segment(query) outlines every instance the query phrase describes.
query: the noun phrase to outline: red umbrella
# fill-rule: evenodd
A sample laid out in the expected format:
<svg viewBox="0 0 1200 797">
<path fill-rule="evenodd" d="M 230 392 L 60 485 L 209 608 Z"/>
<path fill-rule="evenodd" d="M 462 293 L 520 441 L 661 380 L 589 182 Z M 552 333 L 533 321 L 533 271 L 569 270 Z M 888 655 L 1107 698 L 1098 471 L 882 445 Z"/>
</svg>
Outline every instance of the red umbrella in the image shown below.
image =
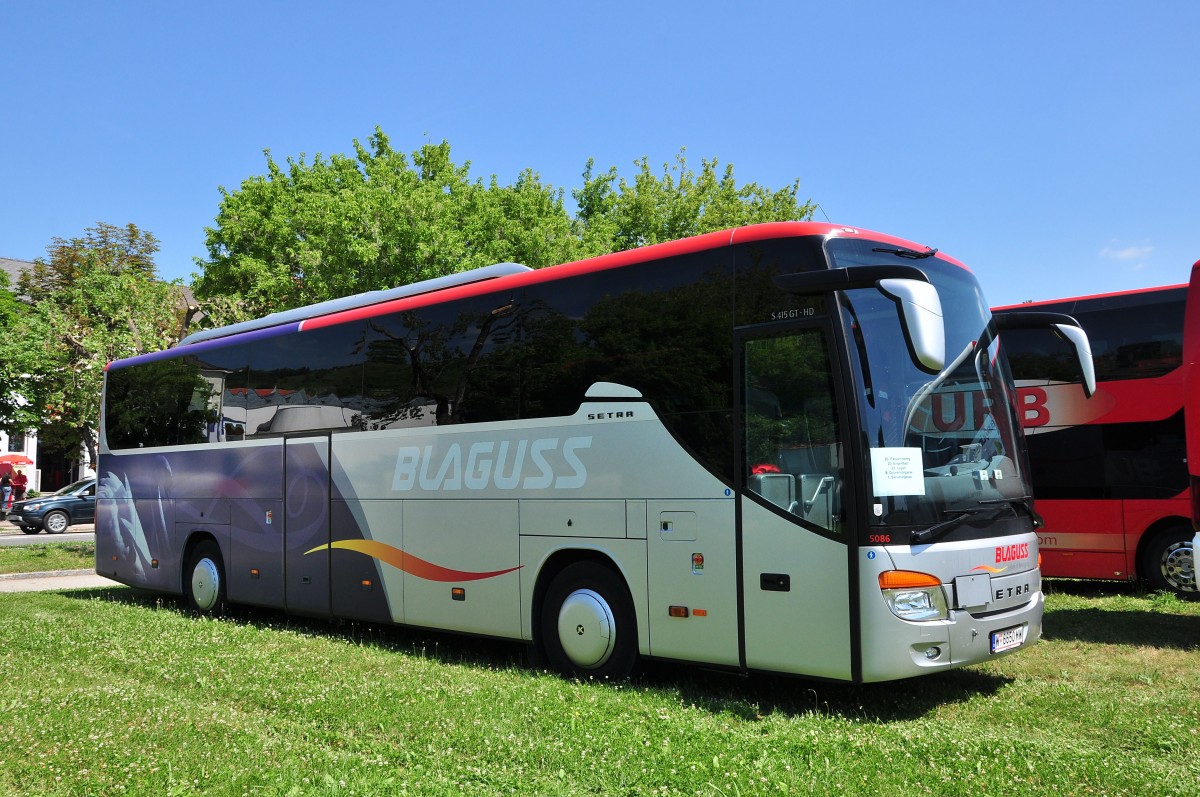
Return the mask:
<svg viewBox="0 0 1200 797">
<path fill-rule="evenodd" d="M 0 454 L 0 464 L 19 465 L 28 466 L 34 464 L 32 459 L 22 454 L 16 453 Z"/>
</svg>

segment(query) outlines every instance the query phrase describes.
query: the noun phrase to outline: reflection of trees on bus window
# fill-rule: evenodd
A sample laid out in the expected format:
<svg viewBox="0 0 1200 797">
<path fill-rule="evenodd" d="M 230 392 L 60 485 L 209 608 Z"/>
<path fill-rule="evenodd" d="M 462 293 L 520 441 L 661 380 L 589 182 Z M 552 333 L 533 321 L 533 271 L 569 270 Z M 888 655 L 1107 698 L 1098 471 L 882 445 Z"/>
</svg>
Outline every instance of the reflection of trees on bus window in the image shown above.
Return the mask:
<svg viewBox="0 0 1200 797">
<path fill-rule="evenodd" d="M 838 420 L 835 407 L 832 374 L 823 334 L 814 328 L 793 335 L 748 341 L 745 348 L 745 454 L 749 488 L 766 500 L 824 529 L 840 531 L 841 455 Z"/>
<path fill-rule="evenodd" d="M 248 377 L 249 347 L 244 344 L 235 346 L 214 348 L 200 354 L 183 357 L 184 361 L 192 364 L 213 387 L 211 410 L 216 420 L 209 433 L 209 442 L 243 440 L 246 435 L 246 388 Z"/>
<path fill-rule="evenodd" d="M 704 464 L 732 484 L 734 464 L 727 446 L 732 430 L 729 395 L 732 366 L 731 319 L 732 315 L 731 282 L 726 271 L 713 265 L 711 254 L 695 258 L 685 257 L 642 271 L 626 273 L 598 273 L 577 278 L 571 285 L 532 286 L 524 293 L 522 327 L 521 417 L 567 416 L 577 411 L 588 387 L 597 382 L 613 382 L 639 390 L 672 433 Z"/>
<path fill-rule="evenodd" d="M 179 353 L 213 385 L 212 411 L 221 419 L 209 429 L 208 442 L 223 442 L 309 430 L 371 431 L 395 428 L 569 416 L 578 411 L 588 389 L 596 382 L 616 382 L 638 390 L 680 443 L 729 485 L 735 482 L 735 464 L 727 446 L 734 426 L 731 406 L 733 279 L 727 253 L 705 252 L 658 262 L 647 268 L 608 270 L 579 275 L 568 281 L 530 284 L 514 291 L 461 297 L 450 301 L 299 332 L 267 331 L 237 342 L 214 341 Z"/>
<path fill-rule="evenodd" d="M 217 420 L 210 408 L 211 385 L 194 366 L 184 361 L 167 359 L 144 364 L 136 368 L 115 369 L 109 373 L 106 397 L 109 409 L 106 418 L 106 434 L 110 446 L 128 448 L 167 445 L 185 445 L 207 442 L 209 425 Z"/>
<path fill-rule="evenodd" d="M 508 345 L 515 326 L 516 308 L 493 297 L 483 297 L 474 307 L 440 306 L 375 318 L 368 322 L 366 370 L 365 368 L 366 428 L 375 429 L 425 425 L 441 425 L 516 417 L 518 370 L 514 358 L 516 350 Z"/>
</svg>

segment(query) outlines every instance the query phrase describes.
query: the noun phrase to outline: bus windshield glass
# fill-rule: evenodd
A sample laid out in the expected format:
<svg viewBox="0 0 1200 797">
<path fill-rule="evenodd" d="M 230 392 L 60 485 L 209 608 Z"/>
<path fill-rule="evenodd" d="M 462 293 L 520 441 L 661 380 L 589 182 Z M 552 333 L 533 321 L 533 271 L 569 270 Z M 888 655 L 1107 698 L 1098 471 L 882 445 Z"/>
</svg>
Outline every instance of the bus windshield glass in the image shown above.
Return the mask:
<svg viewBox="0 0 1200 797">
<path fill-rule="evenodd" d="M 1014 397 L 984 299 L 973 275 L 964 268 L 929 255 L 918 260 L 868 242 L 832 239 L 828 245 L 834 267 L 902 262 L 922 269 L 938 290 L 943 310 L 946 341 L 946 367 L 936 375 L 925 372 L 913 361 L 895 303 L 876 289 L 846 291 L 842 311 L 858 389 L 860 418 L 867 447 L 867 517 L 870 525 L 926 527 L 938 526 L 940 538 L 960 539 L 999 533 L 1010 526 L 1002 520 L 1031 517 L 1031 495 L 1020 447 Z"/>
</svg>

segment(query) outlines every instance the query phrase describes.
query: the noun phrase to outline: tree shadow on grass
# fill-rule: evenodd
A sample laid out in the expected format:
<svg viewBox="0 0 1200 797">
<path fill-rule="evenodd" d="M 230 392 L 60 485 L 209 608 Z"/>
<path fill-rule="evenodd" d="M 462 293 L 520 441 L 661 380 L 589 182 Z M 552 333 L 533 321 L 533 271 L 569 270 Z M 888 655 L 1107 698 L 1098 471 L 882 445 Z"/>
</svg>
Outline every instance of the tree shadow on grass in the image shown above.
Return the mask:
<svg viewBox="0 0 1200 797">
<path fill-rule="evenodd" d="M 493 669 L 525 667 L 525 645 L 509 640 L 474 637 L 414 627 L 357 621 L 307 617 L 269 608 L 234 604 L 227 606 L 219 620 L 262 630 L 285 630 L 289 633 L 340 640 L 349 644 L 413 655 L 445 663 Z M 182 597 L 122 587 L 65 591 L 64 597 L 90 601 L 96 600 L 189 616 L 198 616 L 185 603 Z"/>
<path fill-rule="evenodd" d="M 1105 582 L 1055 580 L 1044 582 L 1048 594 L 1061 594 L 1098 600 L 1123 597 L 1136 600 L 1145 608 L 1111 609 L 1090 607 L 1047 610 L 1043 623 L 1043 637 L 1047 640 L 1059 640 L 1103 644 L 1115 644 L 1183 650 L 1194 650 L 1200 643 L 1200 616 L 1158 610 L 1159 604 L 1170 608 L 1178 600 L 1170 595 L 1151 595 L 1135 585 Z"/>
<path fill-rule="evenodd" d="M 1047 640 L 1064 640 L 1103 644 L 1117 644 L 1183 650 L 1195 650 L 1200 643 L 1200 617 L 1144 611 L 1120 611 L 1097 609 L 1065 609 L 1048 613 L 1043 625 L 1043 637 Z"/>
<path fill-rule="evenodd" d="M 879 723 L 909 720 L 926 715 L 940 707 L 996 693 L 1012 679 L 967 668 L 882 684 L 850 684 L 757 673 L 749 675 L 676 663 L 647 661 L 632 681 L 621 688 L 669 694 L 673 700 L 719 714 L 730 714 L 746 721 L 759 721 L 775 713 L 787 716 L 822 715 Z M 527 645 L 518 642 L 474 637 L 402 626 L 306 618 L 264 608 L 232 606 L 222 620 L 265 630 L 273 629 L 340 640 L 352 644 L 430 659 L 445 664 L 492 670 L 531 671 Z M 123 587 L 72 591 L 63 595 L 82 600 L 99 600 L 183 615 L 190 614 L 182 599 Z"/>
</svg>

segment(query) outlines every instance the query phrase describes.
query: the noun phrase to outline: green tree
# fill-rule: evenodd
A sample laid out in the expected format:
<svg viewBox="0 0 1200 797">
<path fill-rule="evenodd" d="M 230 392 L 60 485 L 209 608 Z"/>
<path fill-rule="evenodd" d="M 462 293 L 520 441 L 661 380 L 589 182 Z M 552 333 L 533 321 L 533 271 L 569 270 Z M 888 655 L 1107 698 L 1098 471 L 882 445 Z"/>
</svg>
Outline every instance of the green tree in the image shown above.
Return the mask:
<svg viewBox="0 0 1200 797">
<path fill-rule="evenodd" d="M 365 146 L 354 141 L 355 155 L 290 159 L 282 166 L 267 152 L 267 174 L 246 179 L 236 191 L 223 189 L 216 225 L 205 230 L 208 256 L 193 286 L 215 325 L 370 290 L 385 289 L 499 262 L 518 262 L 535 268 L 745 224 L 810 218 L 814 205 L 797 200 L 798 180 L 781 190 L 737 183 L 731 165 L 719 172 L 717 160 L 703 160 L 698 174 L 689 167 L 683 151 L 656 176 L 642 157 L 632 183 L 619 176 L 615 167 L 599 174 L 589 160 L 582 187 L 571 192 L 579 211 L 573 219 L 564 205 L 564 191 L 542 183 L 537 173 L 526 168 L 512 185 L 469 178 L 469 162 L 459 166 L 451 160 L 449 143 L 426 144 L 408 157 L 394 150 L 378 127 Z"/>
<path fill-rule="evenodd" d="M 0 360 L 0 428 L 10 432 L 23 432 L 35 427 L 37 419 L 20 392 L 25 383 L 23 363 L 3 356 Z M 8 274 L 0 270 L 0 341 L 8 340 L 20 333 L 27 323 L 28 306 L 18 300 L 12 289 Z"/>
<path fill-rule="evenodd" d="M 699 175 L 688 166 L 685 150 L 681 150 L 673 164 L 664 164 L 661 176 L 654 175 L 645 156 L 634 163 L 638 171 L 631 183 L 619 175 L 615 166 L 600 175 L 595 172 L 593 160 L 589 160 L 583 174 L 584 185 L 572 194 L 578 206 L 576 229 L 588 248 L 609 253 L 754 223 L 811 219 L 815 205 L 798 201 L 799 179 L 784 189 L 772 190 L 754 183 L 738 186 L 731 163 L 718 176 L 718 160 L 702 160 Z"/>
<path fill-rule="evenodd" d="M 12 291 L 11 282 L 8 273 L 0 270 L 0 329 L 8 330 L 18 323 L 20 318 L 24 311 L 24 306 Z"/>
<path fill-rule="evenodd" d="M 25 428 L 40 428 L 41 439 L 71 452 L 84 448 L 95 463 L 101 393 L 105 366 L 112 360 L 166 348 L 177 340 L 183 318 L 180 285 L 158 281 L 153 256 L 159 245 L 153 235 L 131 224 L 121 227 L 101 223 L 74 239 L 55 238 L 47 250 L 48 258 L 36 260 L 33 268 L 21 276 L 17 290 L 32 303 L 0 344 L 0 358 L 9 376 L 10 395 L 22 397 L 16 422 Z"/>
<path fill-rule="evenodd" d="M 238 296 L 240 312 L 252 316 L 370 290 L 389 288 L 497 262 L 518 261 L 537 267 L 573 257 L 581 251 L 563 204 L 562 192 L 543 185 L 535 172 L 524 170 L 513 185 L 469 180 L 469 163 L 459 167 L 451 161 L 449 143 L 427 144 L 408 157 L 393 150 L 386 136 L 378 128 L 366 147 L 355 140 L 355 156 L 288 160 L 284 169 L 267 153 L 268 174 L 247 179 L 236 192 L 223 189 L 216 227 L 206 229 L 209 257 L 193 287 L 201 300 Z"/>
</svg>

